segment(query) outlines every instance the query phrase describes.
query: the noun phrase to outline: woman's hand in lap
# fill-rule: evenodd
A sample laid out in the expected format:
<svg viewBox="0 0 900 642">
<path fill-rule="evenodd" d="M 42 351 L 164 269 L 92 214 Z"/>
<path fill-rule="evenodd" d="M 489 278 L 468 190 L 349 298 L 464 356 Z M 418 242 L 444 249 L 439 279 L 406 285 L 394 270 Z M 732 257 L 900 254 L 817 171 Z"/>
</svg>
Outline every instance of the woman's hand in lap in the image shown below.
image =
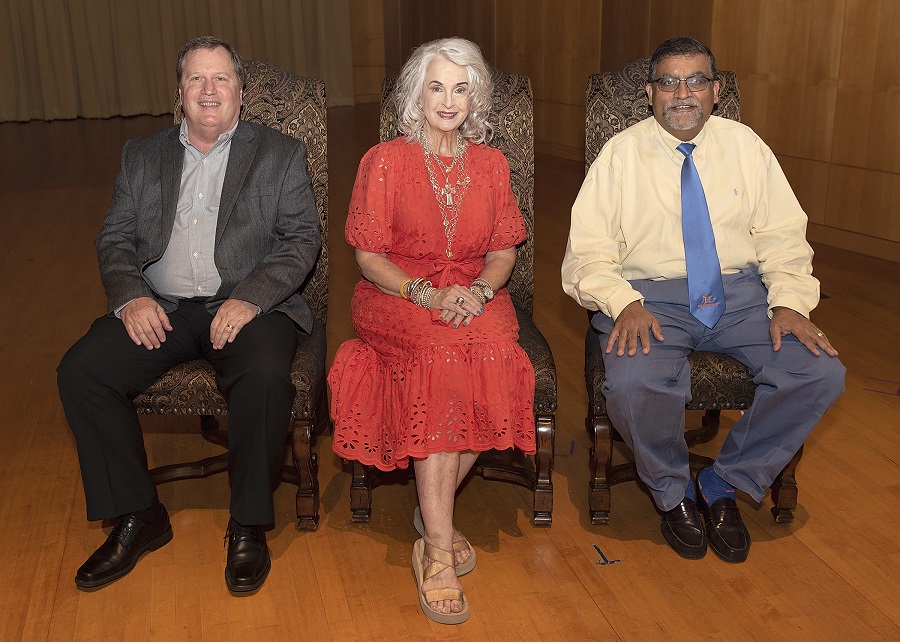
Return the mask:
<svg viewBox="0 0 900 642">
<path fill-rule="evenodd" d="M 468 288 L 460 285 L 452 285 L 445 288 L 435 289 L 429 299 L 429 307 L 434 310 L 441 310 L 440 319 L 456 328 L 461 325 L 468 326 L 476 316 L 482 315 L 484 309 L 482 303 Z"/>
</svg>

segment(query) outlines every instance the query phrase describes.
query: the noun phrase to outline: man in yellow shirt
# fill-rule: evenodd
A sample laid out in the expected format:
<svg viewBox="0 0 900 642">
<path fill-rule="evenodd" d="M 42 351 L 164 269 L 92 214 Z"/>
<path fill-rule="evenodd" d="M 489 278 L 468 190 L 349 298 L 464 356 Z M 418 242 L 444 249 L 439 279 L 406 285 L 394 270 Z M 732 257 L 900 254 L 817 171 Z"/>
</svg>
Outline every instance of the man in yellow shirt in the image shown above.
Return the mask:
<svg viewBox="0 0 900 642">
<path fill-rule="evenodd" d="M 669 545 L 684 558 L 702 558 L 709 544 L 724 561 L 743 562 L 751 543 L 734 499 L 736 487 L 760 502 L 767 488 L 843 390 L 844 369 L 827 337 L 808 318 L 819 299 L 819 283 L 812 275 L 812 251 L 805 239 L 806 217 L 771 150 L 754 132 L 742 124 L 711 115 L 719 95 L 714 56 L 706 45 L 684 35 L 661 44 L 651 58 L 647 92 L 654 115 L 611 138 L 589 170 L 572 210 L 571 232 L 561 272 L 564 290 L 585 308 L 600 311 L 592 320 L 603 349 L 606 378 L 603 388 L 609 416 L 635 454 L 638 471 L 662 513 L 662 532 Z M 757 386 L 753 405 L 731 429 L 714 463 L 691 479 L 684 436 L 684 408 L 690 397 L 688 355 L 695 350 L 726 352 L 748 366 Z"/>
</svg>

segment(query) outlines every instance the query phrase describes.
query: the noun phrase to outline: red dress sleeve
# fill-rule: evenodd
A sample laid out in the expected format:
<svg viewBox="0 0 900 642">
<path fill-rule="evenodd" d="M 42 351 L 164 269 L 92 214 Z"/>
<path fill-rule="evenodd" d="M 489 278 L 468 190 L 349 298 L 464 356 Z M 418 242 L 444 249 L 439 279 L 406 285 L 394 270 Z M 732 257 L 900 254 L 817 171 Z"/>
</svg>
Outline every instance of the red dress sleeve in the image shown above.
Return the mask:
<svg viewBox="0 0 900 642">
<path fill-rule="evenodd" d="M 510 172 L 508 162 L 501 152 L 497 151 L 498 160 L 494 165 L 492 180 L 497 194 L 497 203 L 493 228 L 488 251 L 495 251 L 512 247 L 525 240 L 526 236 L 526 230 L 524 220 L 518 207 L 511 187 Z"/>
<path fill-rule="evenodd" d="M 345 226 L 345 238 L 350 245 L 364 251 L 375 253 L 386 253 L 392 248 L 392 223 L 394 211 L 394 188 L 391 169 L 394 162 L 387 143 L 382 143 L 370 149 L 361 160 L 352 193 L 348 215 Z"/>
</svg>

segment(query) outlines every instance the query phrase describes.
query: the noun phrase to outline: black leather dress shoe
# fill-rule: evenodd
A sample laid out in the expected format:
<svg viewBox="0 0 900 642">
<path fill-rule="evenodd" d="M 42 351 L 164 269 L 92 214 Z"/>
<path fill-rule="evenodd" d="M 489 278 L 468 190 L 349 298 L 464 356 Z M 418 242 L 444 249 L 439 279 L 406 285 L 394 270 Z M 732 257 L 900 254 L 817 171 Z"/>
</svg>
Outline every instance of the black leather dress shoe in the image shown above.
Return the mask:
<svg viewBox="0 0 900 642">
<path fill-rule="evenodd" d="M 162 504 L 159 516 L 151 522 L 142 521 L 133 512 L 119 517 L 116 524 L 107 539 L 88 559 L 77 571 L 75 582 L 78 587 L 85 589 L 97 588 L 118 579 L 131 571 L 142 554 L 148 551 L 156 550 L 170 542 L 173 536 L 168 514 Z"/>
<path fill-rule="evenodd" d="M 742 520 L 739 509 L 734 499 L 726 498 L 720 498 L 708 506 L 701 493 L 699 497 L 699 508 L 704 518 L 706 531 L 710 545 L 715 553 L 723 560 L 730 563 L 739 563 L 746 560 L 751 543 L 750 536 Z"/>
<path fill-rule="evenodd" d="M 270 556 L 262 526 L 242 526 L 232 518 L 229 522 L 225 538 L 228 549 L 225 573 L 225 581 L 228 589 L 234 592 L 247 592 L 256 590 L 263 584 L 271 568 Z"/>
<path fill-rule="evenodd" d="M 690 559 L 698 559 L 704 557 L 707 547 L 706 535 L 695 502 L 685 497 L 677 506 L 670 510 L 662 513 L 661 530 L 663 536 L 672 549 L 681 556 Z"/>
</svg>

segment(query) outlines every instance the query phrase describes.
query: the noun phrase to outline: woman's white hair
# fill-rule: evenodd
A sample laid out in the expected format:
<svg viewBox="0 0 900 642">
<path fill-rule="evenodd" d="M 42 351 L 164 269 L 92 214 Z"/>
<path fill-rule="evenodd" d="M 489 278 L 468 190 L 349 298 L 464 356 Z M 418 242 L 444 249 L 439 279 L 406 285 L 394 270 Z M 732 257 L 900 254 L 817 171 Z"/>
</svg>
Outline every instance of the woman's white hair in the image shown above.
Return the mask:
<svg viewBox="0 0 900 642">
<path fill-rule="evenodd" d="M 426 121 L 424 113 L 417 103 L 422 103 L 427 68 L 434 58 L 440 56 L 465 69 L 469 83 L 468 96 L 469 115 L 460 127 L 461 136 L 474 143 L 488 142 L 493 134 L 493 128 L 487 120 L 490 112 L 493 85 L 490 73 L 477 44 L 462 38 L 454 37 L 431 41 L 417 47 L 402 68 L 396 89 L 399 124 L 399 129 L 410 139 L 424 143 L 424 126 Z"/>
</svg>

